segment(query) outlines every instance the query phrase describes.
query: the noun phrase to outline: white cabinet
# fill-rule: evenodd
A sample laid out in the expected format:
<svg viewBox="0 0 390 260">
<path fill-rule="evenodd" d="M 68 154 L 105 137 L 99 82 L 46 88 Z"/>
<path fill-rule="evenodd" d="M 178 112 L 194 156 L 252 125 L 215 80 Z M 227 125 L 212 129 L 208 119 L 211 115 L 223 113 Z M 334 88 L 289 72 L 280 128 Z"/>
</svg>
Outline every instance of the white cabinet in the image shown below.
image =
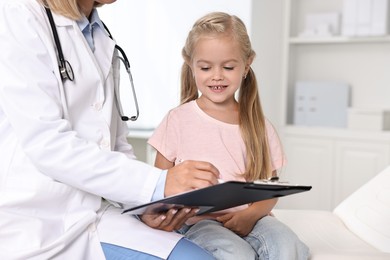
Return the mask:
<svg viewBox="0 0 390 260">
<path fill-rule="evenodd" d="M 308 137 L 301 134 L 293 134 L 283 133 L 284 137 L 283 142 L 287 159 L 287 167 L 280 172 L 280 179 L 295 184 L 310 185 L 313 187 L 310 191 L 285 197 L 279 199 L 278 208 L 314 209 L 320 208 L 329 209 L 332 207 L 332 182 L 333 178 L 332 163 L 332 143 L 326 138 Z"/>
<path fill-rule="evenodd" d="M 306 15 L 311 14 L 333 12 L 341 13 L 343 0 L 318 1 L 310 0 L 284 0 L 285 10 L 282 86 L 282 127 L 278 129 L 284 146 L 288 162 L 286 167 L 281 174 L 281 178 L 293 183 L 300 183 L 314 186 L 311 191 L 279 199 L 278 208 L 322 209 L 331 210 L 343 199 L 388 165 L 390 164 L 390 132 L 382 131 L 359 131 L 346 128 L 333 128 L 298 126 L 293 125 L 293 120 L 295 83 L 299 81 L 327 81 L 344 82 L 351 86 L 350 107 L 357 108 L 390 108 L 390 75 L 388 71 L 390 67 L 390 36 L 345 37 L 340 35 L 303 37 L 299 34 L 304 31 Z"/>
<path fill-rule="evenodd" d="M 390 140 L 383 135 L 383 139 L 380 138 L 376 140 L 369 138 L 359 138 L 337 139 L 334 144 L 334 163 L 335 167 L 334 172 L 334 196 L 333 207 L 339 203 L 350 194 L 373 177 L 384 169 L 390 162 Z"/>
<path fill-rule="evenodd" d="M 377 133 L 373 136 L 368 135 L 366 131 L 352 131 L 336 129 L 332 129 L 305 127 L 285 127 L 282 133 L 283 142 L 287 159 L 287 166 L 280 174 L 281 180 L 287 180 L 292 183 L 308 185 L 312 185 L 312 190 L 299 194 L 293 195 L 279 199 L 278 208 L 315 209 L 331 210 L 349 195 L 390 164 L 390 132 Z"/>
</svg>

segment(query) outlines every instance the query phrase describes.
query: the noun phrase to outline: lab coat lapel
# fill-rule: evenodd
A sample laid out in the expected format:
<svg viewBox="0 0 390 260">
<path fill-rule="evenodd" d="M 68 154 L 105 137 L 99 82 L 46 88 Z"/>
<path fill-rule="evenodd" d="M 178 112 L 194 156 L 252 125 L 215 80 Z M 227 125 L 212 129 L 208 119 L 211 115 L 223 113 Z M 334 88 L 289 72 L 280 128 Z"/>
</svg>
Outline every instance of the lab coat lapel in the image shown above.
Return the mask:
<svg viewBox="0 0 390 260">
<path fill-rule="evenodd" d="M 95 29 L 94 31 L 94 35 L 95 53 L 88 49 L 88 54 L 93 61 L 98 71 L 101 78 L 103 85 L 107 78 L 111 68 L 114 50 L 115 46 L 115 42 L 109 38 L 103 27 L 103 30 Z M 83 38 L 84 44 L 88 45 L 81 32 L 80 33 L 77 27 L 77 23 L 65 17 L 57 15 L 53 13 L 54 20 L 57 27 L 69 26 L 73 26 L 76 32 L 76 35 Z"/>
<path fill-rule="evenodd" d="M 56 25 L 56 26 L 60 27 L 67 26 L 73 26 L 71 25 L 75 22 L 74 21 L 70 19 L 63 16 L 57 15 L 56 13 L 52 12 L 53 18 Z"/>
<path fill-rule="evenodd" d="M 94 35 L 95 53 L 93 53 L 84 36 L 78 27 L 76 22 L 64 17 L 52 13 L 58 30 L 59 36 L 61 40 L 62 32 L 66 33 L 68 37 L 73 39 L 73 41 L 61 41 L 61 43 L 65 58 L 68 59 L 71 64 L 76 75 L 84 75 L 84 77 L 89 77 L 96 78 L 96 101 L 102 104 L 106 101 L 107 89 L 104 87 L 110 72 L 115 45 L 114 41 L 110 39 L 104 30 L 96 29 L 94 31 Z M 74 80 L 80 81 L 80 77 Z M 72 84 L 69 82 L 65 82 L 65 84 Z M 60 27 L 67 27 L 65 29 Z"/>
<path fill-rule="evenodd" d="M 95 53 L 94 53 L 99 65 L 104 81 L 107 79 L 109 73 L 112 66 L 113 56 L 115 46 L 115 42 L 109 38 L 105 31 L 97 29 L 94 32 Z"/>
</svg>

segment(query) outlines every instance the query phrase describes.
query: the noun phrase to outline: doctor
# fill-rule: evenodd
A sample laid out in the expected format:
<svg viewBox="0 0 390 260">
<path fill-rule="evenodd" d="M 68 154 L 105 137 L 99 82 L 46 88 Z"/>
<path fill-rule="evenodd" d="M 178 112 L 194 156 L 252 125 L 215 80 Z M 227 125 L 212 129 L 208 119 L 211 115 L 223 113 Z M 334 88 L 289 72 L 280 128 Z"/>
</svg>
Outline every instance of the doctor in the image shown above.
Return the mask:
<svg viewBox="0 0 390 260">
<path fill-rule="evenodd" d="M 0 216 L 0 259 L 126 259 L 126 255 L 133 259 L 185 259 L 180 254 L 184 249 L 187 259 L 210 259 L 209 255 L 203 250 L 171 231 L 180 227 L 181 223 L 196 213 L 194 209 L 186 209 L 176 212 L 172 210 L 165 215 L 143 218 L 144 223 L 131 216 L 121 214 L 121 209 L 113 206 L 118 204 L 135 205 L 188 190 L 216 184 L 219 173 L 215 167 L 205 162 L 187 161 L 166 172 L 135 160 L 132 148 L 126 141 L 127 131 L 126 124 L 121 120 L 115 101 L 114 94 L 120 61 L 113 56 L 117 53 L 114 40 L 110 39 L 99 18 L 95 6 L 112 3 L 116 0 L 47 0 L 46 4 L 51 10 L 64 58 L 72 69 L 61 73 L 58 67 L 61 59 L 43 3 L 36 0 L 0 0 Z M 115 203 L 102 202 L 102 198 Z"/>
</svg>

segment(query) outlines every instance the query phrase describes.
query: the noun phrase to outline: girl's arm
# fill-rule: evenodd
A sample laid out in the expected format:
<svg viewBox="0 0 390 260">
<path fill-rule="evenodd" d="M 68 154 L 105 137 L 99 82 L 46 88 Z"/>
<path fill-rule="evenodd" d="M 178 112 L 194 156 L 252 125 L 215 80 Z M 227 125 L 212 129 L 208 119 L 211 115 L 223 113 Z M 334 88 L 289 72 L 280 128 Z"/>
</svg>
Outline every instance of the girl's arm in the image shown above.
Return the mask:
<svg viewBox="0 0 390 260">
<path fill-rule="evenodd" d="M 166 159 L 161 153 L 157 151 L 157 153 L 155 161 L 155 167 L 162 169 L 169 169 L 173 167 L 174 165 L 174 163 Z"/>
<path fill-rule="evenodd" d="M 251 216 L 251 220 L 255 220 L 256 222 L 263 217 L 270 214 L 272 209 L 273 209 L 277 202 L 277 198 L 273 198 L 275 199 L 271 199 L 255 202 L 249 205 L 249 207 L 244 211 L 247 211 L 249 216 Z M 277 172 L 273 171 L 271 176 L 276 177 L 277 176 Z"/>
<path fill-rule="evenodd" d="M 251 204 L 245 211 L 247 211 L 248 215 L 251 219 L 251 223 L 253 219 L 256 222 L 263 217 L 269 215 L 276 204 L 277 202 L 277 198 L 272 198 L 274 199 L 270 199 L 256 202 Z"/>
</svg>

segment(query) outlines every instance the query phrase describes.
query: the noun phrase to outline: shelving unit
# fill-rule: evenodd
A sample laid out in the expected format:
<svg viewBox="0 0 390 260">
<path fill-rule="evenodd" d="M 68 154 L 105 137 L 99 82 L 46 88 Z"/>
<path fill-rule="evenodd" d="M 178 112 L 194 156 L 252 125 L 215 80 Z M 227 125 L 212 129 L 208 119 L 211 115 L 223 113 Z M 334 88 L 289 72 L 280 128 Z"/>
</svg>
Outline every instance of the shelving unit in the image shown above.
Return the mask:
<svg viewBox="0 0 390 260">
<path fill-rule="evenodd" d="M 342 81 L 348 83 L 352 87 L 351 107 L 389 107 L 390 87 L 390 74 L 387 70 L 390 66 L 390 36 L 360 37 L 345 37 L 341 36 L 329 37 L 299 37 L 299 32 L 304 30 L 304 17 L 308 13 L 337 11 L 341 12 L 342 4 L 340 0 L 323 1 L 301 0 L 285 0 L 286 8 L 285 16 L 284 61 L 283 81 L 284 95 L 282 104 L 284 105 L 283 116 L 284 124 L 289 125 L 293 123 L 294 83 L 299 80 L 323 80 Z"/>
<path fill-rule="evenodd" d="M 285 0 L 285 28 L 283 56 L 282 103 L 283 107 L 282 112 L 283 127 L 279 131 L 285 148 L 288 164 L 281 176 L 289 181 L 313 185 L 313 189 L 308 193 L 290 197 L 280 200 L 279 207 L 286 208 L 305 208 L 330 210 L 351 193 L 390 163 L 390 132 L 378 131 L 361 131 L 343 128 L 307 127 L 293 125 L 294 97 L 294 87 L 296 81 L 336 81 L 349 83 L 351 89 L 350 106 L 358 108 L 390 108 L 390 100 L 390 36 L 360 37 L 346 37 L 342 36 L 326 37 L 301 37 L 297 35 L 303 30 L 305 15 L 309 13 L 329 12 L 342 11 L 342 0 L 317 1 L 309 0 Z"/>
</svg>

